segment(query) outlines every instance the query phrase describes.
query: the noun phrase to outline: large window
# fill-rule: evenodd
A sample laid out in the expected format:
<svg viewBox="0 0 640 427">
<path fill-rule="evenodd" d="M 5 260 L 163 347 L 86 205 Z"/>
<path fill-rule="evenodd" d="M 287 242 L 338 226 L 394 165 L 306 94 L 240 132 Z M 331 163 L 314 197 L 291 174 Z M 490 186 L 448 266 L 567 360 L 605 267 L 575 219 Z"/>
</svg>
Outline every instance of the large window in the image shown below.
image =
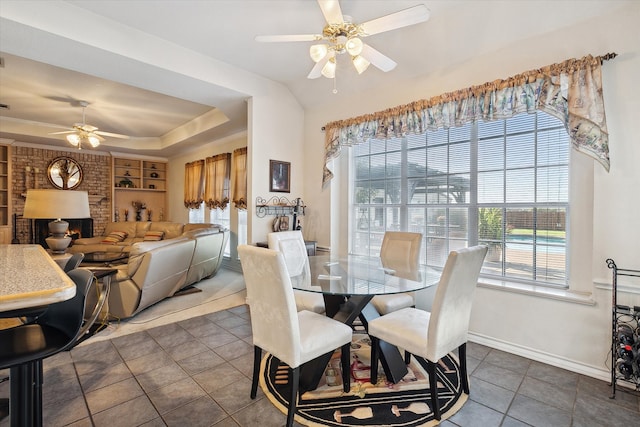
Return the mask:
<svg viewBox="0 0 640 427">
<path fill-rule="evenodd" d="M 424 236 L 421 258 L 423 264 L 438 268 L 443 266 L 449 251 L 481 243 L 489 245 L 490 249 L 483 267 L 482 275 L 556 286 L 567 286 L 567 267 L 569 195 L 569 139 L 563 123 L 540 110 L 534 114 L 521 114 L 506 120 L 476 123 L 394 139 L 380 140 L 373 139 L 353 147 L 350 230 L 352 253 L 378 256 L 384 232 L 390 230 L 421 232 Z"/>
</svg>

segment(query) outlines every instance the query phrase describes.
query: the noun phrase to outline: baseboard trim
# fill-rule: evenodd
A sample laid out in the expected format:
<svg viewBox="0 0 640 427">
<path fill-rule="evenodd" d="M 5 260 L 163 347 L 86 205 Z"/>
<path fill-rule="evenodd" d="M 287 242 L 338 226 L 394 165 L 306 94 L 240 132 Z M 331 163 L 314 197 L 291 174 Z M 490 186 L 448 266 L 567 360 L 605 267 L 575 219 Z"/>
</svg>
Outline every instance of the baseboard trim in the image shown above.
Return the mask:
<svg viewBox="0 0 640 427">
<path fill-rule="evenodd" d="M 611 378 L 611 373 L 609 369 L 589 365 L 552 354 L 500 340 L 480 334 L 469 332 L 469 341 L 510 353 L 543 363 L 590 377 L 605 381 L 610 382 Z"/>
</svg>

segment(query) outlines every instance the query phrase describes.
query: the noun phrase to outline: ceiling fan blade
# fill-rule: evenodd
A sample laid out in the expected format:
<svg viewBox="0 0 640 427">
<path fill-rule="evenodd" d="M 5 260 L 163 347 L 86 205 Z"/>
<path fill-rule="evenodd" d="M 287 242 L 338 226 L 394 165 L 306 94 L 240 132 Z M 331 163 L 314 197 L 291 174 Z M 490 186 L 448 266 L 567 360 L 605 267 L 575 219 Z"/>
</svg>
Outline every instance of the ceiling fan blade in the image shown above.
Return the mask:
<svg viewBox="0 0 640 427">
<path fill-rule="evenodd" d="M 328 24 L 343 24 L 344 20 L 340 5 L 338 0 L 318 0 L 318 3 L 326 20 Z"/>
<path fill-rule="evenodd" d="M 314 79 L 319 78 L 322 74 L 322 70 L 325 65 L 328 61 L 329 59 L 329 55 L 326 55 L 324 58 L 317 62 L 310 72 L 307 77 L 309 79 Z"/>
<path fill-rule="evenodd" d="M 74 130 L 69 130 L 65 131 L 62 131 L 49 133 L 49 135 L 67 134 L 73 133 L 77 132 Z"/>
<path fill-rule="evenodd" d="M 99 134 L 95 132 L 91 132 L 86 136 L 92 136 L 96 138 L 101 142 L 105 141 L 105 138 L 104 138 Z"/>
<path fill-rule="evenodd" d="M 361 25 L 361 29 L 367 36 L 408 26 L 427 21 L 430 16 L 430 10 L 423 4 L 422 4 L 372 20 L 366 22 Z"/>
<path fill-rule="evenodd" d="M 102 136 L 110 137 L 115 138 L 126 139 L 130 139 L 130 137 L 126 135 L 119 134 L 101 131 L 94 131 L 92 133 L 99 137 Z"/>
<path fill-rule="evenodd" d="M 98 130 L 98 128 L 94 126 L 85 123 L 79 124 L 81 123 L 75 123 L 73 127 L 78 130 L 83 131 L 89 133 Z"/>
<path fill-rule="evenodd" d="M 397 65 L 397 63 L 388 57 L 377 50 L 373 48 L 367 44 L 363 44 L 363 49 L 360 55 L 372 64 L 381 70 L 387 72 L 393 70 Z"/>
<path fill-rule="evenodd" d="M 305 35 L 260 35 L 255 37 L 255 40 L 259 42 L 294 42 L 315 41 L 323 39 L 321 35 L 307 34 Z"/>
</svg>

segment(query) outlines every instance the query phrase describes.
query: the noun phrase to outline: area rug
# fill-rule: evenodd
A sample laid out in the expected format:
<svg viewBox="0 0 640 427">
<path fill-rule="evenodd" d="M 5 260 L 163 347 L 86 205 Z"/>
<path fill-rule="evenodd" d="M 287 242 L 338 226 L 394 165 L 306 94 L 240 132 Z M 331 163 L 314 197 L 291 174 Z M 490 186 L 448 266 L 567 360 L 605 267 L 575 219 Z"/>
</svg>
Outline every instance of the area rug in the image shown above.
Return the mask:
<svg viewBox="0 0 640 427">
<path fill-rule="evenodd" d="M 434 417 L 431 406 L 428 375 L 421 365 L 412 356 L 408 374 L 397 384 L 388 383 L 380 366 L 379 371 L 379 378 L 374 386 L 369 380 L 370 340 L 367 335 L 356 334 L 353 339 L 351 349 L 352 370 L 351 389 L 349 393 L 344 393 L 342 388 L 339 350 L 334 354 L 317 389 L 303 394 L 299 402 L 295 420 L 305 426 L 397 426 L 408 427 L 433 426 L 439 423 Z M 467 395 L 462 393 L 459 364 L 458 360 L 452 353 L 439 361 L 438 377 L 438 393 L 441 412 L 441 421 L 447 419 L 458 411 L 467 400 Z M 286 415 L 290 387 L 287 380 L 287 366 L 268 354 L 263 358 L 260 381 L 261 388 L 275 406 Z"/>
</svg>

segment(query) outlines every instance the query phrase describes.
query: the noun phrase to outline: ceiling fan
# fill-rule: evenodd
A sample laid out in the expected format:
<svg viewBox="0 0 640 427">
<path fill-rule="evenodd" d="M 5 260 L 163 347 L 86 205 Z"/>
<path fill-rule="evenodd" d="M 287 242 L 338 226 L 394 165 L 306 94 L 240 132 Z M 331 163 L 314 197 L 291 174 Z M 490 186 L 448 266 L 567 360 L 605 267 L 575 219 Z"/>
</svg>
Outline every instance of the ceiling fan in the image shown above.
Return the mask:
<svg viewBox="0 0 640 427">
<path fill-rule="evenodd" d="M 100 142 L 105 140 L 104 136 L 109 137 L 125 139 L 129 139 L 129 136 L 109 132 L 99 131 L 97 127 L 87 124 L 85 120 L 85 109 L 90 104 L 86 101 L 78 101 L 78 105 L 82 106 L 83 110 L 82 115 L 82 123 L 75 123 L 69 130 L 51 133 L 49 135 L 65 134 L 68 142 L 79 149 L 82 149 L 82 143 L 88 143 L 91 147 L 95 148 L 100 145 Z"/>
<path fill-rule="evenodd" d="M 359 74 L 365 71 L 371 63 L 384 72 L 390 71 L 398 65 L 393 60 L 372 47 L 364 43 L 361 39 L 372 35 L 428 21 L 430 14 L 429 9 L 423 4 L 412 7 L 360 24 L 353 23 L 351 17 L 343 15 L 338 0 L 317 0 L 327 23 L 321 34 L 287 35 L 268 35 L 256 36 L 255 40 L 259 42 L 291 42 L 308 41 L 321 42 L 310 47 L 310 56 L 316 64 L 307 77 L 312 80 L 321 76 L 328 78 L 335 78 L 336 62 L 336 56 L 341 54 L 348 53 L 354 66 Z"/>
</svg>

